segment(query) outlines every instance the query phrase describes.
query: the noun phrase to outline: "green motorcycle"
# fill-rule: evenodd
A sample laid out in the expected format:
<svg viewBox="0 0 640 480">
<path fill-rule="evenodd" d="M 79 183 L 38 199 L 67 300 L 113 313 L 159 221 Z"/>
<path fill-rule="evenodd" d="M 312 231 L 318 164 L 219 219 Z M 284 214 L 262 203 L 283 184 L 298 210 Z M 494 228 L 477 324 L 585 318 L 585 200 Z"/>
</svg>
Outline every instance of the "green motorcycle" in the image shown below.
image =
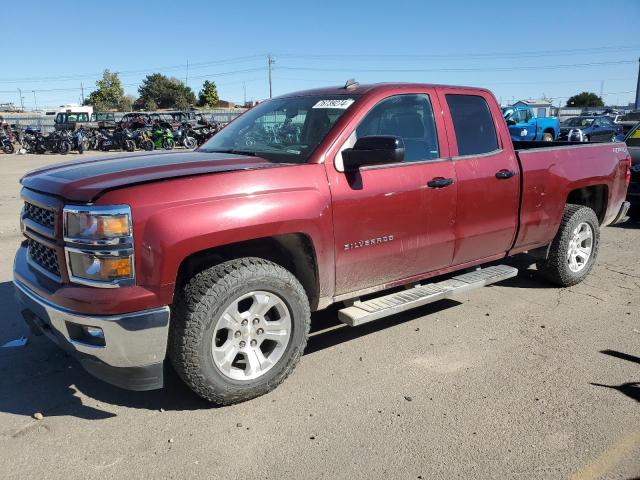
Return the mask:
<svg viewBox="0 0 640 480">
<path fill-rule="evenodd" d="M 175 146 L 175 143 L 171 129 L 158 125 L 153 129 L 152 134 L 152 140 L 155 148 L 158 149 L 172 150 Z"/>
</svg>

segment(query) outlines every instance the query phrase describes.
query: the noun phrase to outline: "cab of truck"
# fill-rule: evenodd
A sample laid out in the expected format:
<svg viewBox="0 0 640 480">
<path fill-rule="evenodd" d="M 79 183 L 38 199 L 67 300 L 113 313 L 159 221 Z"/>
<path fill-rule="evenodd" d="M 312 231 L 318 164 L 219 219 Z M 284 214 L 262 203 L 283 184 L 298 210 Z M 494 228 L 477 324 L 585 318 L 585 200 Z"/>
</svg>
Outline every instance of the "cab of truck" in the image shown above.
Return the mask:
<svg viewBox="0 0 640 480">
<path fill-rule="evenodd" d="M 537 117 L 531 107 L 524 105 L 515 105 L 502 108 L 503 116 L 507 124 L 512 140 L 517 141 L 552 141 L 557 139 L 560 134 L 560 123 L 558 118 L 554 117 Z"/>
</svg>

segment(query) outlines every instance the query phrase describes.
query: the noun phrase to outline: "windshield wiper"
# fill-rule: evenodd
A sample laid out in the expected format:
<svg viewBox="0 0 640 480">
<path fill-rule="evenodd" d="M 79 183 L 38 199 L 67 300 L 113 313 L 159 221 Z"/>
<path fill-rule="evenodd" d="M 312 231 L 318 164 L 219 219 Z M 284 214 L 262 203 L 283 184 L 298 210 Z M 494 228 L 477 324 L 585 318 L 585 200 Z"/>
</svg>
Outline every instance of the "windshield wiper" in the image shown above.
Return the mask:
<svg viewBox="0 0 640 480">
<path fill-rule="evenodd" d="M 202 150 L 208 153 L 214 153 L 235 154 L 239 154 L 249 156 L 256 156 L 256 152 L 248 151 L 244 151 L 232 149 L 209 149 L 205 150 Z"/>
</svg>

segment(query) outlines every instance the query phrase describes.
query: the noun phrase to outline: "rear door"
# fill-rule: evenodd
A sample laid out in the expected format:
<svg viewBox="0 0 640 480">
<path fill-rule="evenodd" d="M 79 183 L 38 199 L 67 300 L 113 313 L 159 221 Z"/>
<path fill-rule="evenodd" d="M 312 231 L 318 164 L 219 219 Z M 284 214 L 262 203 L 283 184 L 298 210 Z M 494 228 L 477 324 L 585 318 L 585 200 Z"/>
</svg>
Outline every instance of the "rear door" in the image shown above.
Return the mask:
<svg viewBox="0 0 640 480">
<path fill-rule="evenodd" d="M 336 265 L 336 295 L 366 290 L 449 266 L 452 261 L 455 242 L 454 229 L 457 185 L 453 163 L 448 157 L 448 147 L 441 115 L 433 115 L 441 110 L 433 89 L 422 88 L 388 96 L 381 93 L 369 100 L 361 115 L 353 119 L 328 154 L 326 165 L 331 189 L 334 224 Z M 405 160 L 401 163 L 361 167 L 357 172 L 345 173 L 342 163 L 341 151 L 352 146 L 359 137 L 372 135 L 394 135 L 402 138 L 405 145 Z"/>
<path fill-rule="evenodd" d="M 516 232 L 519 200 L 519 166 L 507 132 L 502 123 L 495 121 L 501 117 L 496 101 L 490 93 L 482 91 L 450 88 L 443 88 L 440 93 L 449 135 L 450 144 L 458 185 L 456 220 L 456 242 L 453 261 L 456 265 L 505 253 L 511 246 Z"/>
</svg>

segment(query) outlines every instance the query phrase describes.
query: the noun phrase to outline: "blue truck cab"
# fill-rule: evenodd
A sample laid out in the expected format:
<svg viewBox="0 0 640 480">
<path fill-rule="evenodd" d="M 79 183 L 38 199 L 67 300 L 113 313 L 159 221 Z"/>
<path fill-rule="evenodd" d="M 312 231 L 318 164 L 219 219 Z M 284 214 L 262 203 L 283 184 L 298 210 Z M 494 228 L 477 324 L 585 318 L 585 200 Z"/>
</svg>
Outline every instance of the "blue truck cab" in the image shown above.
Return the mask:
<svg viewBox="0 0 640 480">
<path fill-rule="evenodd" d="M 514 105 L 502 108 L 502 112 L 510 132 L 512 140 L 517 141 L 554 141 L 560 136 L 560 123 L 558 117 L 536 117 L 531 107 L 524 105 Z"/>
</svg>

